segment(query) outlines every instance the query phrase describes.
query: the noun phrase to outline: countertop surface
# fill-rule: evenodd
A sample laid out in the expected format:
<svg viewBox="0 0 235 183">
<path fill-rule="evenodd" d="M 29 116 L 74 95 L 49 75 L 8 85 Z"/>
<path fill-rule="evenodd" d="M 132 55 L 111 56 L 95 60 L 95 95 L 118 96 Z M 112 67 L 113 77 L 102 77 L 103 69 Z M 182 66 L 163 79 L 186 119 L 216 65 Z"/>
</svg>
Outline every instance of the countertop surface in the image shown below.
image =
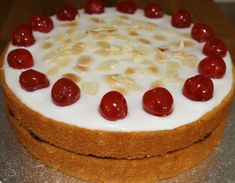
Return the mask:
<svg viewBox="0 0 235 183">
<path fill-rule="evenodd" d="M 20 182 L 31 183 L 44 183 L 48 182 L 53 183 L 67 182 L 71 183 L 82 182 L 74 178 L 65 175 L 42 164 L 28 153 L 19 143 L 6 120 L 2 103 L 0 103 L 0 183 L 4 182 L 11 183 Z M 164 183 L 178 182 L 183 183 L 231 183 L 235 182 L 235 126 L 235 102 L 233 102 L 232 108 L 224 136 L 220 145 L 211 156 L 194 168 L 174 178 L 159 182 Z M 11 32 L 19 23 L 26 23 L 31 15 L 53 15 L 56 9 L 60 4 L 67 3 L 71 4 L 78 8 L 82 8 L 86 1 L 68 0 L 52 0 L 48 1 L 44 0 L 9 0 L 5 1 L 1 1 L 0 10 L 0 49 L 1 53 L 11 38 Z M 188 9 L 193 15 L 193 22 L 204 22 L 210 24 L 213 28 L 218 36 L 224 40 L 228 46 L 233 59 L 235 59 L 235 30 L 231 23 L 226 18 L 214 1 L 210 0 L 202 0 L 204 1 L 192 0 L 188 1 L 184 0 L 164 0 L 158 1 L 162 6 L 165 13 L 171 14 L 178 9 Z M 114 0 L 105 0 L 105 6 L 113 6 L 117 2 Z M 143 8 L 148 1 L 137 0 L 138 6 L 139 8 Z M 2 92 L 0 90 L 0 99 L 3 100 Z"/>
</svg>

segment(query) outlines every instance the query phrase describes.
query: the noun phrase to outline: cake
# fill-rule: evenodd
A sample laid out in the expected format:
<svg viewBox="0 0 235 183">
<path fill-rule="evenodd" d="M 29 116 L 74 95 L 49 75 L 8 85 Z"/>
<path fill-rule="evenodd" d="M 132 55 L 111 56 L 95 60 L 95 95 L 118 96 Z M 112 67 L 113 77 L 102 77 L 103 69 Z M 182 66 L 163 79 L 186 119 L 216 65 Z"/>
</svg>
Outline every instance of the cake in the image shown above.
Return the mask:
<svg viewBox="0 0 235 183">
<path fill-rule="evenodd" d="M 192 167 L 207 157 L 218 144 L 223 132 L 234 92 L 233 66 L 230 55 L 224 42 L 214 34 L 213 30 L 209 25 L 202 23 L 191 24 L 191 14 L 185 10 L 179 10 L 172 16 L 164 14 L 159 4 L 149 3 L 144 10 L 138 9 L 133 1 L 120 1 L 114 9 L 105 7 L 100 0 L 90 0 L 83 9 L 77 10 L 69 5 L 65 5 L 59 8 L 55 16 L 32 16 L 27 24 L 19 25 L 12 35 L 12 40 L 6 48 L 1 58 L 1 83 L 5 96 L 5 105 L 9 120 L 17 136 L 24 146 L 36 157 L 46 164 L 69 175 L 93 182 L 150 182 L 174 176 Z"/>
</svg>

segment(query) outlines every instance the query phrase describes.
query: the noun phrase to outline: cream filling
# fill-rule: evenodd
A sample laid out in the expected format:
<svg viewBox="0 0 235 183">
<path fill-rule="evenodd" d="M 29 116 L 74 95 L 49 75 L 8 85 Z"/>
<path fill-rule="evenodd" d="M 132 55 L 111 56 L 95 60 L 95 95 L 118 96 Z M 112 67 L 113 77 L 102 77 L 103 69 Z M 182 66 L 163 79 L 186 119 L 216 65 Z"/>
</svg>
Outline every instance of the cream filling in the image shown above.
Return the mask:
<svg viewBox="0 0 235 183">
<path fill-rule="evenodd" d="M 54 24 L 54 29 L 48 34 L 33 32 L 36 39 L 36 44 L 26 48 L 32 53 L 36 64 L 31 68 L 47 74 L 50 81 L 50 87 L 32 92 L 28 92 L 22 89 L 19 83 L 19 76 L 23 70 L 11 69 L 7 63 L 7 53 L 5 59 L 4 70 L 6 82 L 9 87 L 17 97 L 25 104 L 33 110 L 49 118 L 66 123 L 85 128 L 91 129 L 113 131 L 149 131 L 173 129 L 190 123 L 195 121 L 221 103 L 224 98 L 232 88 L 232 64 L 229 52 L 224 59 L 227 69 L 223 79 L 213 79 L 214 87 L 214 95 L 212 99 L 206 102 L 198 102 L 192 101 L 183 96 L 181 92 L 184 80 L 197 74 L 197 66 L 200 60 L 205 57 L 201 52 L 203 45 L 196 42 L 189 37 L 191 28 L 181 29 L 175 29 L 170 24 L 171 17 L 167 15 L 159 19 L 149 19 L 143 16 L 143 10 L 139 10 L 133 15 L 128 15 L 120 13 L 112 8 L 106 8 L 105 13 L 100 15 L 90 15 L 84 14 L 83 10 L 79 10 L 79 16 L 72 22 L 61 22 L 52 17 Z M 174 110 L 168 117 L 159 117 L 148 114 L 142 108 L 142 96 L 149 89 L 151 84 L 156 81 L 159 82 L 170 91 L 174 99 Z M 64 75 L 69 73 L 75 75 L 79 79 L 78 84 L 81 89 L 81 97 L 78 102 L 72 105 L 64 107 L 60 107 L 53 104 L 50 93 L 54 82 Z M 125 97 L 128 105 L 128 117 L 114 122 L 104 119 L 98 112 L 99 104 L 102 97 L 105 93 L 117 87 L 123 89 L 126 93 Z M 119 74 L 116 79 L 119 82 L 106 83 L 104 78 L 114 78 L 109 76 L 117 76 L 112 74 Z M 83 62 L 82 56 L 90 56 L 90 62 Z M 6 53 L 18 47 L 10 45 Z M 111 66 L 102 66 L 101 63 L 112 63 Z M 134 76 L 126 70 L 131 68 L 134 72 Z M 90 81 L 94 85 L 88 85 Z M 104 41 L 109 44 L 103 44 Z"/>
</svg>

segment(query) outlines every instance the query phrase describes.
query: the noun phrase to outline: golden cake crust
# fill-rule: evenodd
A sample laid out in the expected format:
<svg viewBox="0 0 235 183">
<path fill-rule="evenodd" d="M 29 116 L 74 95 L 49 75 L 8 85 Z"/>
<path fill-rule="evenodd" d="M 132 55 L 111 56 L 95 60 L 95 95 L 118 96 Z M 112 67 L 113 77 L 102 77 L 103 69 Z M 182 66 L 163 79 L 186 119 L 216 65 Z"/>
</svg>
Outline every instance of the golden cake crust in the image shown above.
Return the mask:
<svg viewBox="0 0 235 183">
<path fill-rule="evenodd" d="M 54 168 L 67 174 L 91 182 L 133 183 L 151 183 L 157 180 L 172 177 L 188 169 L 197 164 L 211 154 L 219 142 L 223 133 L 226 121 L 226 116 L 224 116 L 220 123 L 213 132 L 200 141 L 183 149 L 160 156 L 148 158 L 130 160 L 124 159 L 120 160 L 111 158 L 101 158 L 73 153 L 44 142 L 21 126 L 20 122 L 8 114 L 9 121 L 17 136 L 23 145 L 36 157 L 49 166 Z"/>
<path fill-rule="evenodd" d="M 187 125 L 182 126 L 172 130 L 153 131 L 135 132 L 116 132 L 86 129 L 71 125 L 48 118 L 29 108 L 18 99 L 8 87 L 5 81 L 3 69 L 0 73 L 2 87 L 5 93 L 5 98 L 7 106 L 12 116 L 19 121 L 20 126 L 27 130 L 31 131 L 41 139 L 60 148 L 73 152 L 86 155 L 92 155 L 100 157 L 125 158 L 129 159 L 151 157 L 165 154 L 168 152 L 175 151 L 183 148 L 195 143 L 209 134 L 221 123 L 228 112 L 234 93 L 234 86 L 221 103 L 211 111 L 207 113 L 199 119 Z M 1 58 L 1 65 L 3 64 L 4 52 Z"/>
</svg>

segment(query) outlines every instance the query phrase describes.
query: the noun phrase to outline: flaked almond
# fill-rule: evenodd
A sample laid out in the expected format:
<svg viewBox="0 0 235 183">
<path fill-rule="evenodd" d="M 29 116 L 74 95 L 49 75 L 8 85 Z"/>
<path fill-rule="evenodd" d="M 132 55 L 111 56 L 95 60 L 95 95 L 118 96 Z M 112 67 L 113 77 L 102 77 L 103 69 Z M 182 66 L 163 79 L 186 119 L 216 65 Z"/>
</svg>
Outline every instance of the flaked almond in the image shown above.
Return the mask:
<svg viewBox="0 0 235 183">
<path fill-rule="evenodd" d="M 124 74 L 132 76 L 142 76 L 146 74 L 145 70 L 143 68 L 135 67 L 128 67 L 124 72 Z"/>
<path fill-rule="evenodd" d="M 149 32 L 153 32 L 156 31 L 157 27 L 157 25 L 153 23 L 149 22 L 145 22 L 144 26 L 145 30 Z"/>
<path fill-rule="evenodd" d="M 168 69 L 175 69 L 179 68 L 179 63 L 177 62 L 168 62 L 167 65 Z"/>
<path fill-rule="evenodd" d="M 80 24 L 76 21 L 77 22 L 67 22 L 60 25 L 62 27 L 70 27 L 68 28 L 72 27 L 75 27 L 79 25 Z"/>
<path fill-rule="evenodd" d="M 153 61 L 151 60 L 149 60 L 145 59 L 146 60 L 142 60 L 140 63 L 141 66 L 154 66 L 155 65 Z"/>
<path fill-rule="evenodd" d="M 69 28 L 65 33 L 69 35 L 71 35 L 75 33 L 76 31 L 76 29 L 74 28 Z"/>
<path fill-rule="evenodd" d="M 168 62 L 167 54 L 166 53 L 161 51 L 158 49 L 155 55 L 155 61 L 159 63 L 164 63 Z"/>
<path fill-rule="evenodd" d="M 184 41 L 184 44 L 185 48 L 191 48 L 195 47 L 195 43 L 194 43 L 191 41 Z"/>
<path fill-rule="evenodd" d="M 54 61 L 54 62 L 56 65 L 57 66 L 61 68 L 64 68 L 69 66 L 71 62 L 70 61 L 68 58 L 61 58 Z"/>
<path fill-rule="evenodd" d="M 45 42 L 44 44 L 43 42 L 42 48 L 44 49 L 48 49 L 52 47 L 52 43 L 50 42 Z"/>
<path fill-rule="evenodd" d="M 144 59 L 147 54 L 147 51 L 143 49 L 134 49 L 131 51 L 132 57 L 132 61 L 136 62 L 136 63 L 140 62 Z"/>
<path fill-rule="evenodd" d="M 186 39 L 191 39 L 191 35 L 187 33 L 183 33 L 185 34 L 180 34 L 179 37 Z"/>
<path fill-rule="evenodd" d="M 147 72 L 148 73 L 152 75 L 159 75 L 160 73 L 160 71 L 158 67 L 156 66 L 152 66 L 154 65 L 150 66 L 149 66 L 146 68 Z"/>
<path fill-rule="evenodd" d="M 166 53 L 170 51 L 170 48 L 167 46 L 161 46 L 157 48 L 157 52 L 158 51 L 162 53 Z"/>
<path fill-rule="evenodd" d="M 166 73 L 167 77 L 171 78 L 178 77 L 178 73 L 177 69 L 173 68 L 167 70 L 167 75 Z"/>
<path fill-rule="evenodd" d="M 90 18 L 90 21 L 97 24 L 104 24 L 107 22 L 105 20 L 100 18 L 95 17 L 91 17 L 93 18 Z"/>
<path fill-rule="evenodd" d="M 92 62 L 92 57 L 88 55 L 84 55 L 82 56 L 78 59 L 78 60 L 77 64 L 83 66 L 89 66 Z"/>
<path fill-rule="evenodd" d="M 195 68 L 197 63 L 197 61 L 196 56 L 191 54 L 187 54 L 182 51 L 175 51 L 177 52 L 173 52 L 173 57 L 181 61 L 184 66 L 191 68 Z"/>
<path fill-rule="evenodd" d="M 50 77 L 55 77 L 59 72 L 59 67 L 53 67 L 49 69 L 46 73 L 47 76 Z"/>
<path fill-rule="evenodd" d="M 107 56 L 111 54 L 111 50 L 105 49 L 99 49 L 95 51 L 95 54 L 102 56 Z"/>
<path fill-rule="evenodd" d="M 169 38 L 166 37 L 168 36 L 162 35 L 158 34 L 160 35 L 155 35 L 154 38 L 155 39 L 159 41 L 165 41 Z"/>
<path fill-rule="evenodd" d="M 49 52 L 43 57 L 43 61 L 48 62 L 55 59 L 53 58 L 56 58 L 56 55 L 59 54 L 55 51 L 51 51 Z"/>
<path fill-rule="evenodd" d="M 89 67 L 80 65 L 77 65 L 72 68 L 77 72 L 88 72 L 89 71 Z"/>
<path fill-rule="evenodd" d="M 82 82 L 81 84 L 81 88 L 83 92 L 89 95 L 94 95 L 98 92 L 99 88 L 99 83 L 95 81 L 91 82 Z"/>
<path fill-rule="evenodd" d="M 105 41 L 99 41 L 98 43 L 97 41 L 97 46 L 101 49 L 110 49 L 111 47 L 110 43 L 109 43 Z"/>
<path fill-rule="evenodd" d="M 128 95 L 128 93 L 127 89 L 126 89 L 122 87 L 112 87 L 113 92 L 114 91 L 117 91 L 124 95 L 124 96 Z"/>
<path fill-rule="evenodd" d="M 167 77 L 169 76 L 162 78 L 161 81 L 162 82 L 167 85 L 170 85 L 168 84 L 173 85 L 181 85 L 184 81 L 184 80 L 178 77 Z"/>
<path fill-rule="evenodd" d="M 73 45 L 71 49 L 71 54 L 74 55 L 80 55 L 85 49 L 85 48 L 84 44 L 80 43 L 76 43 L 78 44 Z"/>
<path fill-rule="evenodd" d="M 138 39 L 141 43 L 146 44 L 148 45 L 152 43 L 148 40 L 144 38 L 140 38 Z"/>
<path fill-rule="evenodd" d="M 135 91 L 141 90 L 142 88 L 142 86 L 138 85 L 133 79 L 127 76 L 125 76 L 118 74 L 113 74 L 109 75 L 106 75 L 104 79 L 105 83 L 106 83 L 110 86 L 114 87 L 114 86 L 116 87 L 122 85 L 120 86 L 125 86 L 125 88 Z"/>
<path fill-rule="evenodd" d="M 125 20 L 131 19 L 127 16 L 123 15 L 122 15 L 118 17 Z"/>
<path fill-rule="evenodd" d="M 76 74 L 72 73 L 67 73 L 62 75 L 64 76 L 62 77 L 70 79 L 74 82 L 77 83 L 81 81 L 81 77 Z"/>
<path fill-rule="evenodd" d="M 59 33 L 61 34 L 57 34 L 56 37 L 55 35 L 53 39 L 58 42 L 61 42 L 66 39 L 66 34 L 63 33 Z"/>
<path fill-rule="evenodd" d="M 131 36 L 138 36 L 140 34 L 138 32 L 134 31 L 130 31 L 127 33 Z"/>
<path fill-rule="evenodd" d="M 103 62 L 96 67 L 96 68 L 98 71 L 107 72 L 115 69 L 119 67 L 120 63 L 119 61 L 115 60 L 107 60 Z"/>
<path fill-rule="evenodd" d="M 63 45 L 66 46 L 70 45 L 71 43 L 72 45 L 72 40 L 68 38 L 69 39 L 65 39 L 63 42 Z"/>
<path fill-rule="evenodd" d="M 150 90 L 158 87 L 164 87 L 163 81 L 162 83 L 160 80 L 155 80 L 157 81 L 153 81 L 150 86 L 149 88 Z"/>
</svg>

